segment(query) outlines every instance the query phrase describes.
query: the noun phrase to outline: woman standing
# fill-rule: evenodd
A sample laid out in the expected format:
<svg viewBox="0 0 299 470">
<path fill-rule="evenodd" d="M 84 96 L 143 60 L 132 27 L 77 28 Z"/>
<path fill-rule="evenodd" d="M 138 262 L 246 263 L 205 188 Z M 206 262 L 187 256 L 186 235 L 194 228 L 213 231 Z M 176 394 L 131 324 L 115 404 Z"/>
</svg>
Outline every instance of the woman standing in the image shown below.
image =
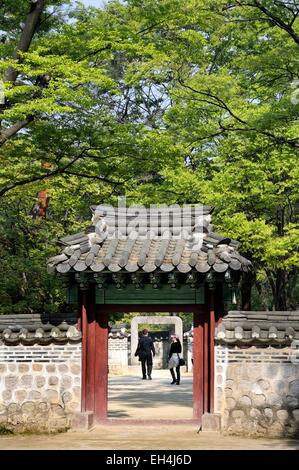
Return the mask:
<svg viewBox="0 0 299 470">
<path fill-rule="evenodd" d="M 171 338 L 170 336 L 172 342 L 170 348 L 168 359 L 169 359 L 169 367 L 171 375 L 173 380 L 172 380 L 171 384 L 174 384 L 179 385 L 180 383 L 180 359 L 179 354 L 182 350 L 181 343 L 177 335 L 171 335 Z M 175 375 L 174 368 L 176 371 L 176 377 Z"/>
</svg>

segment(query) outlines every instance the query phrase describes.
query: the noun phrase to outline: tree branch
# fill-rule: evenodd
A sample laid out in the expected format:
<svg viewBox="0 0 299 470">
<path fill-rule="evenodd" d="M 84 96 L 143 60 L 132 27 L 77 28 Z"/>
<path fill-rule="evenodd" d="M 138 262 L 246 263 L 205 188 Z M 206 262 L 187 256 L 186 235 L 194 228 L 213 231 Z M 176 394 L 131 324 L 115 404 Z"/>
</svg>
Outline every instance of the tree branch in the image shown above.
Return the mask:
<svg viewBox="0 0 299 470">
<path fill-rule="evenodd" d="M 20 38 L 19 43 L 12 57 L 21 61 L 20 52 L 27 52 L 30 46 L 32 40 L 37 28 L 39 20 L 45 6 L 46 0 L 38 0 L 35 2 L 31 2 L 30 9 L 27 15 L 25 23 Z M 5 74 L 4 81 L 8 81 L 14 83 L 18 75 L 18 71 L 12 67 L 10 67 Z"/>
<path fill-rule="evenodd" d="M 124 184 L 124 181 L 114 181 L 107 178 L 103 176 L 93 175 L 88 174 L 80 172 L 66 171 L 64 171 L 63 174 L 74 176 L 76 176 L 89 179 L 94 179 L 99 180 L 108 184 L 115 185 L 119 185 Z"/>
<path fill-rule="evenodd" d="M 237 131 L 246 132 L 255 132 L 266 136 L 272 139 L 277 143 L 282 144 L 286 144 L 294 148 L 299 148 L 298 139 L 288 139 L 283 136 L 279 136 L 267 131 L 260 130 L 254 127 L 250 127 L 248 123 L 235 114 L 224 101 L 217 96 L 209 92 L 197 90 L 190 86 L 185 84 L 180 78 L 179 83 L 184 87 L 190 90 L 195 93 L 212 99 L 213 101 L 205 99 L 200 99 L 199 101 L 207 103 L 211 105 L 222 109 L 228 112 L 232 118 L 247 127 L 226 127 L 219 123 L 220 128 L 224 131 L 239 132 Z"/>
<path fill-rule="evenodd" d="M 294 41 L 299 46 L 299 36 L 293 28 L 293 24 L 299 12 L 293 13 L 293 20 L 289 23 L 287 23 L 278 16 L 268 9 L 268 8 L 261 4 L 259 0 L 253 0 L 253 3 L 247 2 L 237 1 L 236 4 L 241 7 L 246 6 L 250 7 L 255 8 L 262 12 L 277 26 L 288 33 L 288 34 Z"/>
<path fill-rule="evenodd" d="M 102 181 L 102 182 L 116 186 L 119 185 L 124 184 L 125 181 L 117 181 L 111 180 L 105 176 L 91 175 L 80 172 L 70 171 L 66 171 L 85 155 L 86 149 L 85 148 L 82 152 L 71 161 L 64 166 L 56 169 L 52 171 L 45 174 L 34 176 L 17 181 L 10 184 L 1 189 L 0 190 L 0 197 L 16 187 L 39 181 L 41 181 L 50 177 L 63 174 L 76 176 L 84 178 L 94 179 Z"/>
<path fill-rule="evenodd" d="M 263 131 L 256 128 L 252 128 L 248 127 L 246 128 L 226 127 L 221 124 L 223 123 L 220 123 L 220 127 L 224 130 L 222 131 L 231 132 L 256 132 L 256 133 L 264 135 L 270 138 L 279 144 L 286 144 L 293 148 L 299 148 L 299 144 L 298 139 L 288 139 L 283 136 L 278 136 L 272 133 L 267 131 Z"/>
<path fill-rule="evenodd" d="M 226 103 L 217 96 L 209 92 L 205 92 L 198 90 L 197 90 L 190 86 L 185 84 L 180 78 L 179 81 L 180 85 L 194 92 L 195 93 L 214 99 L 217 103 L 207 102 L 210 104 L 220 107 L 225 110 L 235 119 L 242 124 L 247 125 L 247 123 L 239 117 L 233 113 Z"/>
<path fill-rule="evenodd" d="M 23 120 L 18 121 L 8 128 L 4 130 L 0 133 L 0 147 L 4 145 L 7 140 L 12 137 L 16 134 L 23 128 L 27 126 L 28 124 L 34 120 L 34 116 L 29 116 Z"/>
</svg>

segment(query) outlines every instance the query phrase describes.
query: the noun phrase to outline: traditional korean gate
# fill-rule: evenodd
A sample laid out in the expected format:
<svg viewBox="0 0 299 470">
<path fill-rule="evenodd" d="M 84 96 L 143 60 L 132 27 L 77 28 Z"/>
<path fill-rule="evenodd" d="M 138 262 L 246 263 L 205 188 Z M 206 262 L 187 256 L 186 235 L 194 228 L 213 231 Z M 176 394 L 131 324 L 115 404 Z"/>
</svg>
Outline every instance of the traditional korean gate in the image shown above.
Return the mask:
<svg viewBox="0 0 299 470">
<path fill-rule="evenodd" d="M 234 297 L 241 271 L 249 271 L 251 263 L 238 253 L 238 242 L 214 233 L 211 224 L 212 207 L 198 205 L 190 207 L 190 211 L 179 207 L 143 209 L 138 216 L 139 209 L 122 207 L 114 208 L 106 205 L 93 207 L 92 226 L 82 232 L 62 238 L 60 242 L 64 247 L 61 254 L 50 259 L 48 263 L 49 270 L 62 276 L 68 287 L 68 302 L 74 304 L 80 303 L 80 326 L 82 330 L 82 411 L 91 412 L 97 421 L 107 419 L 108 315 L 116 311 L 131 312 L 194 312 L 194 353 L 193 404 L 194 418 L 200 422 L 203 413 L 212 413 L 214 408 L 214 336 L 215 324 L 224 314 L 224 301 Z"/>
<path fill-rule="evenodd" d="M 193 312 L 193 417 L 200 424 L 203 413 L 208 412 L 212 413 L 214 408 L 214 340 L 215 318 L 213 303 L 213 292 L 208 292 L 210 309 L 206 304 L 186 304 L 176 305 L 172 303 L 166 304 L 132 304 L 128 305 L 122 304 L 97 305 L 93 302 L 94 292 L 90 291 L 82 291 L 82 334 L 83 338 L 82 351 L 82 411 L 93 412 L 95 421 L 100 422 L 107 419 L 108 395 L 108 325 L 109 315 L 120 311 L 125 312 L 144 312 L 148 313 L 159 312 Z"/>
</svg>

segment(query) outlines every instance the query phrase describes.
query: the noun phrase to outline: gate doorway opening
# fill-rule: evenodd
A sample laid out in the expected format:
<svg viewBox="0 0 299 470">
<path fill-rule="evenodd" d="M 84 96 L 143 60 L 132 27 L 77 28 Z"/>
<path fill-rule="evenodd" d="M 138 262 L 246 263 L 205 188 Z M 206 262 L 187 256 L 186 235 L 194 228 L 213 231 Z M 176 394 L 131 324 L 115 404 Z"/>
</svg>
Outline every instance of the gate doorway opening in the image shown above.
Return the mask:
<svg viewBox="0 0 299 470">
<path fill-rule="evenodd" d="M 189 420 L 193 418 L 193 370 L 191 358 L 192 352 L 192 338 L 183 337 L 183 330 L 189 330 L 193 324 L 193 316 L 192 312 L 182 315 L 185 321 L 185 329 L 179 313 L 175 314 L 166 313 L 162 314 L 152 312 L 146 315 L 141 312 L 126 320 L 130 325 L 126 333 L 120 333 L 115 324 L 110 321 L 109 345 L 108 350 L 109 363 L 108 386 L 108 418 L 146 420 Z M 135 353 L 139 339 L 142 335 L 143 328 L 147 328 L 155 349 L 155 355 L 153 359 L 152 380 L 142 378 L 141 363 Z M 180 376 L 180 382 L 178 386 L 171 384 L 172 379 L 168 364 L 168 358 L 170 346 L 170 335 L 175 333 L 179 337 L 182 348 L 180 355 L 185 361 L 185 365 L 179 368 Z M 113 316 L 113 320 L 124 317 L 122 313 Z"/>
<path fill-rule="evenodd" d="M 109 416 L 108 409 L 108 323 L 110 315 L 120 311 L 120 305 L 96 305 L 95 310 L 91 311 L 88 317 L 85 311 L 83 297 L 82 310 L 83 353 L 82 358 L 82 412 L 88 411 L 93 413 L 94 421 L 98 423 L 109 420 L 114 420 L 115 416 Z M 213 411 L 214 390 L 214 323 L 209 311 L 202 305 L 182 305 L 178 307 L 170 304 L 144 305 L 131 305 L 122 305 L 121 310 L 125 312 L 141 312 L 150 313 L 154 311 L 159 312 L 193 312 L 193 382 L 192 387 L 193 403 L 192 418 L 200 425 L 203 413 Z M 120 412 L 118 418 L 129 418 Z"/>
</svg>

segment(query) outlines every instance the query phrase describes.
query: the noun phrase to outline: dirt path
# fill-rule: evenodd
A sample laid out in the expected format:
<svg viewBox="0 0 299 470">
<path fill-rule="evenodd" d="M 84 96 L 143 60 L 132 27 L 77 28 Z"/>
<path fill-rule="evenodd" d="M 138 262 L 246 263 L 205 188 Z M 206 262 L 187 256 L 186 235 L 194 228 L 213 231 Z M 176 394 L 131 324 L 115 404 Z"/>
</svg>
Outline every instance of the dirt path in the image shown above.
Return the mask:
<svg viewBox="0 0 299 470">
<path fill-rule="evenodd" d="M 33 436 L 0 436 L 0 450 L 21 450 L 26 449 L 35 450 L 39 449 L 48 450 L 66 449 L 71 450 L 160 450 L 164 449 L 199 450 L 276 450 L 284 449 L 299 450 L 299 441 L 272 439 L 249 439 L 237 437 L 223 436 L 217 433 L 197 433 L 195 427 L 190 425 L 162 426 L 130 426 L 110 425 L 99 427 L 87 433 L 78 433 L 70 432 L 53 436 Z"/>
</svg>

